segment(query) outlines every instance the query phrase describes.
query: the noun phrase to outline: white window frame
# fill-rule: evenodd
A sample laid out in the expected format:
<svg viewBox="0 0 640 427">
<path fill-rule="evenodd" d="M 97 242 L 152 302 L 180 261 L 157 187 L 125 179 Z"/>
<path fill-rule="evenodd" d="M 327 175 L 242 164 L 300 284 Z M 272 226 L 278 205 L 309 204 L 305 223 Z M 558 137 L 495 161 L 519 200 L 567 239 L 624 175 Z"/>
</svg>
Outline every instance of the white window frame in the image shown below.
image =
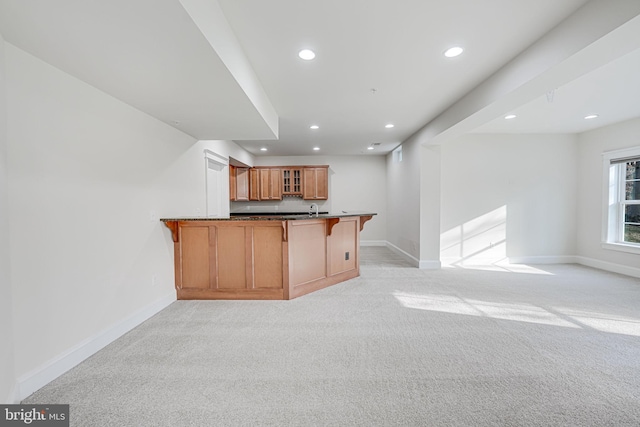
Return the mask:
<svg viewBox="0 0 640 427">
<path fill-rule="evenodd" d="M 640 146 L 619 150 L 611 151 L 603 153 L 603 200 L 602 247 L 606 249 L 625 252 L 629 253 L 640 254 L 640 244 L 631 243 L 623 241 L 624 225 L 624 206 L 627 204 L 640 204 L 640 201 L 625 201 L 624 192 L 624 185 L 625 177 L 623 167 L 624 163 L 614 163 L 619 160 L 631 158 L 640 157 Z"/>
</svg>

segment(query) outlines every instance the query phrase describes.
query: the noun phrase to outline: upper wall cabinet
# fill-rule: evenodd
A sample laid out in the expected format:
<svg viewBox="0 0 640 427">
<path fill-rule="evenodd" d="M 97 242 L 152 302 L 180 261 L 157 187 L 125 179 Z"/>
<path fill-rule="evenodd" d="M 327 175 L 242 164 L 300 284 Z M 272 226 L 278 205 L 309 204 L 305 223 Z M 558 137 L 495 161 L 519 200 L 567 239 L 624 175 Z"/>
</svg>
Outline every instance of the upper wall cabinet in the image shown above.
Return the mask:
<svg viewBox="0 0 640 427">
<path fill-rule="evenodd" d="M 265 167 L 245 168 L 230 166 L 230 201 L 238 201 L 282 200 L 283 196 L 296 196 L 308 200 L 328 200 L 328 166 L 307 166 Z"/>
<path fill-rule="evenodd" d="M 249 168 L 236 168 L 236 201 L 249 201 Z"/>
<path fill-rule="evenodd" d="M 230 201 L 249 201 L 249 168 L 241 168 L 230 165 L 229 169 L 230 177 L 229 181 L 230 185 Z"/>
<path fill-rule="evenodd" d="M 262 168 L 260 171 L 260 200 L 282 200 L 282 191 L 281 168 Z"/>
<path fill-rule="evenodd" d="M 304 172 L 303 199 L 308 200 L 328 200 L 328 166 L 315 166 L 313 167 L 305 167 Z"/>
</svg>

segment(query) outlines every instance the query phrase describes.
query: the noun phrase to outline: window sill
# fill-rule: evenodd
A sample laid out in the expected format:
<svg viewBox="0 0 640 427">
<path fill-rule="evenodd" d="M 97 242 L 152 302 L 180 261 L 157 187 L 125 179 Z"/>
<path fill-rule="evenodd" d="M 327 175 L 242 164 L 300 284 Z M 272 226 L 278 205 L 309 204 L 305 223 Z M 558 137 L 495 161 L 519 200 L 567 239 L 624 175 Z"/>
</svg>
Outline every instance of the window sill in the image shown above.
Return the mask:
<svg viewBox="0 0 640 427">
<path fill-rule="evenodd" d="M 602 244 L 602 248 L 610 250 L 636 254 L 640 254 L 640 245 L 635 245 L 620 243 L 613 243 L 607 242 Z"/>
</svg>

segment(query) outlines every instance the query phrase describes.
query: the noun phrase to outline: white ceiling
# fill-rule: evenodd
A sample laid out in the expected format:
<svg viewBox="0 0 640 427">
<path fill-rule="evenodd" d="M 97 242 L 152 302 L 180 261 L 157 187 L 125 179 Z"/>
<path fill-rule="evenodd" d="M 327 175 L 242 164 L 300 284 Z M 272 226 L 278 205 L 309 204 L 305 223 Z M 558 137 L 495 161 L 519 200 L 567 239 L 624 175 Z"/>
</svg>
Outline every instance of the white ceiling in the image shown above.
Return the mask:
<svg viewBox="0 0 640 427">
<path fill-rule="evenodd" d="M 229 66 L 195 24 L 180 2 L 173 0 L 115 0 L 97 1 L 75 0 L 0 0 L 0 30 L 5 40 L 89 84 L 199 139 L 275 138 L 276 134 L 255 104 L 246 94 L 247 90 L 229 70 Z"/>
<path fill-rule="evenodd" d="M 585 3 L 585 0 L 537 0 L 533 2 L 506 0 L 398 0 L 323 0 L 218 0 L 280 117 L 280 137 L 278 141 L 241 142 L 250 151 L 258 154 L 257 148 L 267 146 L 270 154 L 308 155 L 316 144 L 325 153 L 356 154 L 367 153 L 369 144 L 381 142 L 378 153 L 388 152 Z M 454 45 L 464 46 L 465 52 L 461 57 L 446 59 L 442 52 Z M 318 54 L 313 61 L 305 62 L 296 57 L 301 48 L 311 48 Z M 309 129 L 311 123 L 321 126 L 316 132 Z M 392 130 L 384 129 L 388 122 L 396 125 Z M 371 88 L 378 89 L 373 96 Z"/>
<path fill-rule="evenodd" d="M 537 0 L 533 2 L 506 0 L 220 0 L 114 0 L 104 1 L 68 0 L 0 0 L 0 30 L 5 40 L 121 100 L 199 139 L 233 139 L 255 155 L 310 155 L 315 145 L 321 154 L 383 154 L 394 148 L 485 80 L 589 1 L 585 0 Z M 555 90 L 552 104 L 540 92 L 514 111 L 518 118 L 507 122 L 500 117 L 477 128 L 477 132 L 575 132 L 640 115 L 639 91 L 640 53 L 634 52 Z M 452 45 L 464 46 L 465 53 L 450 60 L 441 54 Z M 302 47 L 315 50 L 317 58 L 307 63 L 296 56 Z M 592 111 L 601 117 L 588 122 L 581 118 Z M 381 143 L 374 151 L 365 149 L 373 143 Z M 388 122 L 396 125 L 393 129 L 384 129 Z M 313 124 L 320 126 L 318 130 L 308 129 Z"/>
<path fill-rule="evenodd" d="M 507 121 L 501 116 L 476 129 L 476 133 L 578 133 L 640 116 L 640 50 L 636 50 L 566 84 L 550 91 L 526 104 L 509 112 L 517 117 Z M 594 119 L 585 119 L 585 117 L 594 114 L 599 116 Z"/>
</svg>

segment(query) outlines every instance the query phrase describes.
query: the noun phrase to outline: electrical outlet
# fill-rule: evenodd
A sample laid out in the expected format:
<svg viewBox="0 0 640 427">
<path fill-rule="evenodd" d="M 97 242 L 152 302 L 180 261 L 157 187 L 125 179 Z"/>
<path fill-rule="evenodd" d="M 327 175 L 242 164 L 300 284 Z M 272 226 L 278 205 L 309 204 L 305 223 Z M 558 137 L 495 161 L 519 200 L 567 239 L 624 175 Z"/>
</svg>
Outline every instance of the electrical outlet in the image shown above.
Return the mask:
<svg viewBox="0 0 640 427">
<path fill-rule="evenodd" d="M 345 260 L 349 260 L 350 253 L 348 251 L 346 252 L 345 253 Z"/>
<path fill-rule="evenodd" d="M 155 210 L 151 210 L 149 213 L 149 221 L 151 222 L 155 222 L 159 220 L 157 212 Z"/>
</svg>

